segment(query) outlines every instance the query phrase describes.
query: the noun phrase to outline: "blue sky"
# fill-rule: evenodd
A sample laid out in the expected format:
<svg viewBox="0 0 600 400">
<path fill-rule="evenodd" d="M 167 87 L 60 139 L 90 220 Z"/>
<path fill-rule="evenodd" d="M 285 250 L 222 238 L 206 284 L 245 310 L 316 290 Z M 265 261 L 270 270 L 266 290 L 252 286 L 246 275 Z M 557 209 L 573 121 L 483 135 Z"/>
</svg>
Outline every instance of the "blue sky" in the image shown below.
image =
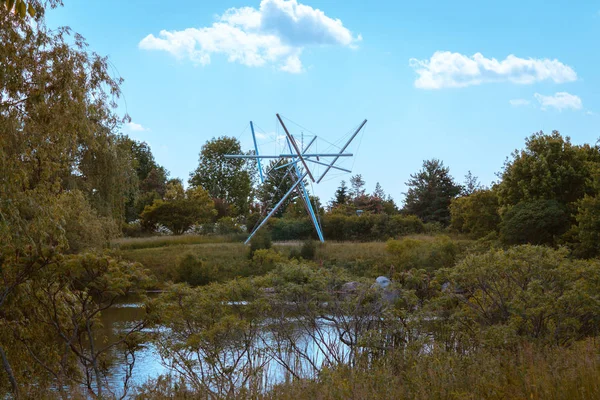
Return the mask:
<svg viewBox="0 0 600 400">
<path fill-rule="evenodd" d="M 486 185 L 493 181 L 507 156 L 515 149 L 523 147 L 525 137 L 536 131 L 558 130 L 576 143 L 595 143 L 600 134 L 600 1 L 529 1 L 525 2 L 435 1 L 413 2 L 350 0 L 342 2 L 312 0 L 178 1 L 174 2 L 130 0 L 86 1 L 65 0 L 65 7 L 47 12 L 49 26 L 68 25 L 85 37 L 94 51 L 108 56 L 116 73 L 125 79 L 119 111 L 129 113 L 133 122 L 123 132 L 150 145 L 158 162 L 184 181 L 196 166 L 200 146 L 214 136 L 238 136 L 248 151 L 252 145 L 247 121 L 253 120 L 268 137 L 278 134 L 275 113 L 279 113 L 333 143 L 368 118 L 366 129 L 351 148 L 357 157 L 343 164 L 364 177 L 371 192 L 377 182 L 401 204 L 409 175 L 420 169 L 423 159 L 440 158 L 460 183 L 469 169 Z M 350 174 L 333 176 L 313 189 L 325 201 L 330 200 L 341 179 L 349 180 Z M 292 133 L 304 131 L 291 123 Z M 259 139 L 266 152 L 268 139 Z"/>
</svg>

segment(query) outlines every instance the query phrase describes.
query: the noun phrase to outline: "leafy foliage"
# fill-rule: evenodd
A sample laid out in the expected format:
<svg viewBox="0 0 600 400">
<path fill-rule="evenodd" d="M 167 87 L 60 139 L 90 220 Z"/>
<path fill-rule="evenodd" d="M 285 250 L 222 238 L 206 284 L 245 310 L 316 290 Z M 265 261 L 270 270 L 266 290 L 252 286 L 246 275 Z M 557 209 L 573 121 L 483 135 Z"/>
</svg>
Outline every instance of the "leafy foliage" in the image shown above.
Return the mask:
<svg viewBox="0 0 600 400">
<path fill-rule="evenodd" d="M 500 228 L 500 232 L 502 241 L 508 244 L 545 244 L 552 245 L 558 243 L 559 237 L 566 232 L 569 226 L 569 216 L 564 206 L 555 200 L 539 200 L 537 201 L 521 202 L 511 208 L 503 214 Z"/>
<path fill-rule="evenodd" d="M 491 251 L 481 255 L 471 255 L 455 267 L 442 273 L 440 279 L 450 282 L 448 295 L 459 301 L 459 309 L 455 315 L 466 326 L 474 324 L 484 331 L 483 338 L 496 346 L 515 341 L 517 336 L 525 336 L 532 339 L 562 344 L 598 334 L 600 305 L 597 300 L 600 281 L 600 265 L 598 261 L 576 261 L 567 259 L 567 251 L 531 246 L 520 246 L 504 250 Z"/>
<path fill-rule="evenodd" d="M 155 200 L 151 206 L 147 206 L 141 214 L 142 222 L 146 227 L 155 227 L 160 224 L 168 228 L 172 233 L 176 235 L 184 233 L 195 224 L 199 224 L 210 221 L 216 214 L 213 202 L 206 191 L 200 187 L 190 188 L 184 193 L 180 183 L 173 183 L 167 189 L 166 200 Z"/>
<path fill-rule="evenodd" d="M 251 192 L 251 175 L 249 171 L 249 163 L 244 159 L 225 159 L 225 154 L 242 154 L 241 145 L 237 139 L 223 136 L 218 138 L 214 138 L 203 145 L 199 157 L 199 164 L 195 171 L 190 174 L 189 183 L 191 187 L 201 187 L 214 199 L 219 199 L 234 207 L 234 215 L 245 215 L 248 208 Z"/>
<path fill-rule="evenodd" d="M 498 199 L 496 193 L 492 190 L 477 190 L 466 196 L 459 197 L 453 200 L 450 205 L 451 221 L 451 228 L 456 231 L 469 234 L 472 238 L 481 238 L 497 230 L 500 220 Z"/>
<path fill-rule="evenodd" d="M 420 269 L 431 272 L 441 268 L 451 267 L 455 263 L 458 253 L 458 247 L 448 236 L 439 236 L 432 241 L 409 238 L 405 238 L 398 240 L 388 240 L 386 243 L 386 251 L 392 255 L 396 267 L 400 270 Z"/>
<path fill-rule="evenodd" d="M 455 183 L 449 172 L 449 167 L 444 167 L 443 162 L 436 159 L 424 161 L 422 170 L 415 174 L 411 174 L 411 179 L 406 183 L 409 188 L 406 196 L 404 210 L 406 213 L 415 215 L 423 220 L 423 222 L 438 222 L 447 226 L 450 222 L 450 215 L 449 206 L 451 202 L 462 190 L 461 186 Z"/>
<path fill-rule="evenodd" d="M 544 200 L 554 200 L 564 205 L 571 204 L 590 192 L 591 173 L 589 161 L 597 162 L 599 155 L 597 148 L 593 148 L 588 145 L 578 146 L 572 145 L 568 137 L 563 138 L 558 131 L 554 131 L 547 136 L 542 131 L 527 138 L 525 149 L 513 153 L 511 161 L 506 163 L 502 176 L 502 180 L 498 187 L 498 193 L 501 205 L 515 205 L 521 201 Z"/>
</svg>

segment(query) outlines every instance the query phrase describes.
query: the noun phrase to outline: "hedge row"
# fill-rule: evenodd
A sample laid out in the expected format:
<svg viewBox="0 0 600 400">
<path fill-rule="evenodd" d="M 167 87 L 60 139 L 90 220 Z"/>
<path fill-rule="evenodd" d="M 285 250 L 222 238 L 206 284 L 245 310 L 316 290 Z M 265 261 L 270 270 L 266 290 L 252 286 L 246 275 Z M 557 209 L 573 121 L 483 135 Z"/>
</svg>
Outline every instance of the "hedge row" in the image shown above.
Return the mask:
<svg viewBox="0 0 600 400">
<path fill-rule="evenodd" d="M 324 235 L 327 240 L 344 241 L 362 241 L 383 240 L 411 234 L 425 233 L 426 228 L 420 219 L 415 216 L 410 216 L 378 214 L 370 214 L 358 216 L 333 215 L 324 215 L 321 220 Z M 293 240 L 302 240 L 317 237 L 310 219 L 272 219 L 269 224 L 272 239 L 276 241 Z"/>
</svg>

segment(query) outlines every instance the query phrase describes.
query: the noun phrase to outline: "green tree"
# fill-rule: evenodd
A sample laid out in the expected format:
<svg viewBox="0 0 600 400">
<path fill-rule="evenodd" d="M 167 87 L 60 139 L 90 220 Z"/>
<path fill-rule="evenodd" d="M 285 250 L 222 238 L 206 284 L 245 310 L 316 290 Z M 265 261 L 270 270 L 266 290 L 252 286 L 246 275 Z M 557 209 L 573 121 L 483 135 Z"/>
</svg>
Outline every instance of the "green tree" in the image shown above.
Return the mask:
<svg viewBox="0 0 600 400">
<path fill-rule="evenodd" d="M 483 188 L 477 177 L 473 175 L 471 171 L 467 171 L 469 172 L 465 175 L 465 182 L 463 186 L 463 195 L 468 195 L 472 194 L 477 191 L 482 190 Z"/>
<path fill-rule="evenodd" d="M 168 172 L 165 168 L 157 164 L 152 153 L 149 145 L 144 142 L 140 142 L 124 137 L 120 144 L 132 159 L 133 167 L 137 176 L 137 190 L 129 198 L 126 205 L 126 212 L 125 219 L 129 222 L 137 219 L 146 205 L 150 205 L 156 199 L 163 198 L 165 194 Z"/>
<path fill-rule="evenodd" d="M 124 144 L 130 139 L 124 136 L 116 135 L 106 129 L 105 134 L 83 138 L 80 142 L 71 167 L 71 172 L 64 185 L 68 189 L 77 189 L 84 192 L 91 205 L 100 215 L 113 218 L 120 222 L 125 220 L 128 200 L 135 197 L 138 191 L 139 180 L 135 170 L 135 160 Z"/>
<path fill-rule="evenodd" d="M 334 195 L 334 199 L 330 203 L 332 208 L 340 205 L 344 205 L 348 203 L 349 199 L 349 195 L 347 186 L 345 180 L 342 180 L 339 186 Z"/>
<path fill-rule="evenodd" d="M 214 138 L 203 145 L 199 157 L 199 164 L 195 171 L 190 174 L 189 185 L 193 187 L 201 187 L 208 192 L 213 199 L 220 199 L 232 206 L 235 215 L 243 215 L 247 213 L 252 191 L 252 177 L 249 171 L 252 164 L 244 159 L 227 159 L 223 156 L 230 154 L 242 154 L 240 142 L 234 138 L 223 136 L 218 138 Z"/>
<path fill-rule="evenodd" d="M 164 200 L 159 199 L 154 201 L 152 205 L 146 207 L 141 215 L 143 225 L 147 227 L 155 227 L 158 225 L 162 225 L 166 227 L 175 235 L 182 234 L 194 225 L 209 222 L 216 216 L 216 212 L 213 201 L 205 190 L 201 187 L 189 188 L 184 194 L 183 189 L 179 190 L 181 184 L 171 182 L 168 185 L 167 193 Z"/>
<path fill-rule="evenodd" d="M 46 29 L 42 2 L 35 1 L 35 23 L 23 20 L 5 7 L 0 7 L 0 140 L 0 269 L 0 314 L 4 323 L 6 316 L 32 309 L 19 307 L 18 301 L 26 287 L 40 281 L 42 274 L 61 259 L 61 253 L 67 246 L 64 213 L 60 203 L 65 178 L 77 172 L 81 143 L 104 145 L 118 131 L 121 119 L 113 112 L 119 92 L 120 79 L 113 79 L 109 73 L 107 59 L 89 51 L 82 37 L 77 34 L 70 36 L 68 28 Z M 10 364 L 22 362 L 23 357 L 10 346 L 14 344 L 11 337 L 2 333 L 0 337 L 0 360 L 3 370 L 0 386 L 4 390 L 7 377 L 14 397 L 18 397 L 20 387 L 33 378 L 20 375 L 22 368 L 12 368 Z M 15 319 L 12 326 L 16 329 L 30 323 L 26 320 Z M 47 338 L 36 343 L 40 346 L 51 345 Z M 51 1 L 45 4 L 56 6 L 59 1 Z"/>
<path fill-rule="evenodd" d="M 61 193 L 58 203 L 64 219 L 63 226 L 68 244 L 68 252 L 73 253 L 78 253 L 84 250 L 95 249 L 101 249 L 108 244 L 109 240 L 118 235 L 118 227 L 113 218 L 99 216 L 97 212 L 92 208 L 81 191 L 76 190 L 72 191 Z"/>
<path fill-rule="evenodd" d="M 480 238 L 485 236 L 491 232 L 496 231 L 500 222 L 498 198 L 494 190 L 476 190 L 469 195 L 463 196 L 453 199 L 450 206 L 451 222 L 451 228 L 457 232 L 466 233 L 475 238 Z"/>
<path fill-rule="evenodd" d="M 424 160 L 422 170 L 415 174 L 411 174 L 411 179 L 405 184 L 409 187 L 405 201 L 404 212 L 408 214 L 412 214 L 422 219 L 424 223 L 431 222 L 437 222 L 447 226 L 450 222 L 450 215 L 449 206 L 452 200 L 460 193 L 462 189 L 460 185 L 456 184 L 449 172 L 449 168 L 444 166 L 440 159 Z"/>
<path fill-rule="evenodd" d="M 445 295 L 458 303 L 450 319 L 458 322 L 456 332 L 464 331 L 468 335 L 475 335 L 493 345 L 502 347 L 516 343 L 519 336 L 546 343 L 563 344 L 598 334 L 600 303 L 596 300 L 600 285 L 600 263 L 596 260 L 592 261 L 570 260 L 566 249 L 555 250 L 540 246 L 519 246 L 504 250 L 492 250 L 483 254 L 469 255 L 456 266 L 440 272 L 437 279 L 450 285 Z"/>
<path fill-rule="evenodd" d="M 598 162 L 600 155 L 597 148 L 586 145 L 578 146 L 571 144 L 569 137 L 564 138 L 557 130 L 548 135 L 540 132 L 527 138 L 525 149 L 513 152 L 511 161 L 506 162 L 502 176 L 502 180 L 498 187 L 499 200 L 502 206 L 512 206 L 522 201 L 543 200 L 554 200 L 563 205 L 570 205 L 582 198 L 586 194 L 592 194 L 591 179 L 591 165 Z"/>
<path fill-rule="evenodd" d="M 578 242 L 576 246 L 576 252 L 578 256 L 587 257 L 597 257 L 600 253 L 600 198 L 597 194 L 596 196 L 586 196 L 577 203 L 578 207 L 578 211 L 576 215 L 576 220 L 577 224 L 575 228 Z"/>
<path fill-rule="evenodd" d="M 278 203 L 294 184 L 296 176 L 293 168 L 276 168 L 286 163 L 285 159 L 280 159 L 271 161 L 267 169 L 268 173 L 263 183 L 258 189 L 258 198 L 263 209 L 270 210 Z M 275 217 L 281 217 L 290 204 L 294 199 L 293 193 L 282 204 L 275 214 Z"/>
<path fill-rule="evenodd" d="M 358 174 L 351 177 L 350 180 L 351 187 L 350 191 L 350 195 L 353 201 L 364 196 L 365 194 L 365 182 L 362 176 L 362 175 Z"/>
<path fill-rule="evenodd" d="M 512 207 L 502 215 L 502 221 L 500 227 L 500 232 L 502 241 L 508 244 L 532 244 L 537 245 L 546 244 L 550 245 L 557 244 L 560 237 L 566 232 L 569 227 L 569 222 L 570 218 L 565 206 L 555 200 L 535 200 L 533 201 L 524 201 Z"/>
</svg>

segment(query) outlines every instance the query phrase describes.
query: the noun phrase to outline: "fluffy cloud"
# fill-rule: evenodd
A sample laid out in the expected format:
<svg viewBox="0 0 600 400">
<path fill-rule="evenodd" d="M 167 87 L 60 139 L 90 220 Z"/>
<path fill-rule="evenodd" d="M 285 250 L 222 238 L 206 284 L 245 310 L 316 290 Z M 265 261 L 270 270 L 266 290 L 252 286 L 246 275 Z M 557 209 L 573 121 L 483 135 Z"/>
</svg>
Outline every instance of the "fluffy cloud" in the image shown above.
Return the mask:
<svg viewBox="0 0 600 400">
<path fill-rule="evenodd" d="M 142 132 L 150 130 L 144 127 L 140 124 L 132 122 L 129 122 L 125 124 L 125 128 L 130 131 L 135 132 Z"/>
<path fill-rule="evenodd" d="M 205 65 L 210 63 L 212 54 L 224 54 L 230 62 L 238 62 L 244 65 L 254 67 L 272 64 L 277 66 L 280 70 L 292 73 L 299 73 L 304 70 L 300 57 L 304 48 L 308 46 L 336 45 L 347 47 L 355 47 L 356 43 L 362 39 L 360 35 L 356 37 L 343 25 L 341 20 L 330 18 L 322 11 L 300 3 L 295 0 L 262 0 L 258 10 L 252 7 L 230 8 L 209 27 L 191 28 L 179 31 L 161 30 L 158 37 L 150 34 L 139 42 L 140 49 L 166 51 L 179 59 L 188 58 L 196 64 Z"/>
<path fill-rule="evenodd" d="M 513 99 L 509 100 L 509 102 L 511 105 L 517 107 L 522 106 L 526 106 L 530 104 L 530 101 L 525 99 Z"/>
<path fill-rule="evenodd" d="M 566 92 L 558 92 L 552 96 L 545 96 L 535 92 L 534 96 L 541 106 L 544 111 L 547 107 L 551 107 L 561 111 L 564 109 L 569 109 L 578 110 L 582 108 L 582 101 L 578 96 L 570 94 Z"/>
<path fill-rule="evenodd" d="M 547 80 L 551 80 L 557 83 L 569 82 L 577 80 L 577 74 L 572 68 L 555 59 L 535 59 L 531 58 L 525 59 L 510 55 L 501 61 L 491 58 L 484 57 L 481 53 L 477 53 L 470 57 L 459 53 L 445 52 L 439 51 L 434 53 L 430 59 L 426 60 L 410 59 L 409 64 L 414 69 L 418 76 L 415 82 L 415 87 L 423 89 L 437 89 L 455 87 L 463 87 L 490 82 L 510 82 L 518 84 L 527 84 Z"/>
</svg>

